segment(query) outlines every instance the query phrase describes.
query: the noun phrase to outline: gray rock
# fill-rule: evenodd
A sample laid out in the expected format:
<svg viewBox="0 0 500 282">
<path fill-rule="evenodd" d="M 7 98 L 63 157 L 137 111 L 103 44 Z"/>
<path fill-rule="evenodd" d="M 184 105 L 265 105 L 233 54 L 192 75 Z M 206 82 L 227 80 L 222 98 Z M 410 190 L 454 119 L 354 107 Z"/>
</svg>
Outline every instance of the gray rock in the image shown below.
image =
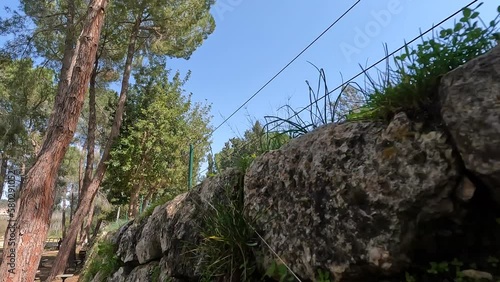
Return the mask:
<svg viewBox="0 0 500 282">
<path fill-rule="evenodd" d="M 137 240 L 141 233 L 142 227 L 144 226 L 144 222 L 133 222 L 129 227 L 124 230 L 119 242 L 117 253 L 120 258 L 122 262 L 126 263 L 133 262 L 137 262 L 138 260 L 135 250 Z"/>
<path fill-rule="evenodd" d="M 255 254 L 262 254 L 261 268 L 266 269 L 272 261 L 277 261 L 274 251 L 301 277 L 313 279 L 318 269 L 330 271 L 337 279 L 370 273 L 387 274 L 400 272 L 410 261 L 408 253 L 416 241 L 417 227 L 436 218 L 450 216 L 454 210 L 452 198 L 460 179 L 458 162 L 444 132 L 438 131 L 424 131 L 411 123 L 403 112 L 396 115 L 389 125 L 370 122 L 357 122 L 325 126 L 292 141 L 281 149 L 264 154 L 252 164 L 245 177 L 245 206 L 248 216 L 255 218 L 255 228 L 271 248 L 261 243 Z"/>
<path fill-rule="evenodd" d="M 474 279 L 475 281 L 483 279 L 486 280 L 492 281 L 493 279 L 493 275 L 487 272 L 484 272 L 472 269 L 467 269 L 469 270 L 462 270 L 461 273 L 462 273 L 464 277 Z"/>
<path fill-rule="evenodd" d="M 125 282 L 125 281 L 127 277 L 126 272 L 124 267 L 120 267 L 112 276 L 108 278 L 107 282 Z M 97 277 L 99 276 L 99 272 L 96 276 Z M 104 280 L 99 280 L 102 281 Z"/>
<path fill-rule="evenodd" d="M 97 272 L 95 276 L 89 281 L 94 282 L 100 282 L 105 281 L 106 278 L 104 277 L 103 276 L 102 272 L 98 271 L 100 272 Z M 115 282 L 119 282 L 117 281 L 112 281 Z"/>
<path fill-rule="evenodd" d="M 145 265 L 141 265 L 133 269 L 130 273 L 125 280 L 125 282 L 141 282 L 152 281 L 152 277 L 156 267 L 158 266 L 158 262 L 151 262 Z"/>
<path fill-rule="evenodd" d="M 113 245 L 118 245 L 121 239 L 121 238 L 126 231 L 133 223 L 133 221 L 131 220 L 119 228 L 119 230 L 117 231 L 111 236 L 110 241 Z"/>
<path fill-rule="evenodd" d="M 471 171 L 491 189 L 498 203 L 500 203 L 500 83 L 500 45 L 486 54 L 474 59 L 444 76 L 441 81 L 440 96 L 442 107 L 441 111 L 442 117 L 461 155 L 466 168 Z"/>
<path fill-rule="evenodd" d="M 146 224 L 140 233 L 137 243 L 135 247 L 135 251 L 138 260 L 140 264 L 144 264 L 150 261 L 155 260 L 159 260 L 162 256 L 162 251 L 160 241 L 160 233 L 161 225 L 165 223 L 169 219 L 168 208 L 165 209 L 166 214 L 162 213 L 162 206 L 158 206 L 147 220 Z M 175 202 L 178 197 L 171 202 Z"/>
</svg>

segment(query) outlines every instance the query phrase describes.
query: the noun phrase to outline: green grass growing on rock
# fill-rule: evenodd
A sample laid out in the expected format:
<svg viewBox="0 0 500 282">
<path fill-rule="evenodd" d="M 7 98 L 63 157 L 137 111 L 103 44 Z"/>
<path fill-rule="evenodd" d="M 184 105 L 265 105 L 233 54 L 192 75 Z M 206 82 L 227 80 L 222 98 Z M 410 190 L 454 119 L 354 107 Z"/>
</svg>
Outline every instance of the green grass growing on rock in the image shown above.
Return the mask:
<svg viewBox="0 0 500 282">
<path fill-rule="evenodd" d="M 81 281 L 85 282 L 92 281 L 99 272 L 99 278 L 100 276 L 103 282 L 122 266 L 122 262 L 116 254 L 118 247 L 105 239 L 105 237 L 96 242 L 89 253 L 89 257 L 82 272 L 82 277 Z"/>
<path fill-rule="evenodd" d="M 243 208 L 243 178 L 241 177 L 237 184 L 228 183 L 225 190 L 225 193 L 212 203 L 206 203 L 210 206 L 203 214 L 203 224 L 200 231 L 202 238 L 200 243 L 191 250 L 196 262 L 200 266 L 201 274 L 201 281 L 215 281 L 220 278 L 229 281 L 254 281 L 253 277 L 256 266 L 254 257 L 251 250 L 252 246 L 255 246 L 255 233 L 251 227 L 251 220 L 244 215 Z"/>
<path fill-rule="evenodd" d="M 362 119 L 375 120 L 391 118 L 395 113 L 402 111 L 415 118 L 433 118 L 438 113 L 438 88 L 441 76 L 471 60 L 487 52 L 497 45 L 499 27 L 500 6 L 497 8 L 499 15 L 488 23 L 481 21 L 477 9 L 481 4 L 473 9 L 465 8 L 459 21 L 455 23 L 453 28 L 441 29 L 438 33 L 433 33 L 432 38 L 423 41 L 415 47 L 406 47 L 402 54 L 394 57 L 394 67 L 387 65 L 385 73 L 379 72 L 379 81 L 375 81 L 367 74 L 368 85 L 367 89 L 355 88 L 368 97 L 366 105 L 348 115 L 346 120 L 358 120 Z"/>
</svg>

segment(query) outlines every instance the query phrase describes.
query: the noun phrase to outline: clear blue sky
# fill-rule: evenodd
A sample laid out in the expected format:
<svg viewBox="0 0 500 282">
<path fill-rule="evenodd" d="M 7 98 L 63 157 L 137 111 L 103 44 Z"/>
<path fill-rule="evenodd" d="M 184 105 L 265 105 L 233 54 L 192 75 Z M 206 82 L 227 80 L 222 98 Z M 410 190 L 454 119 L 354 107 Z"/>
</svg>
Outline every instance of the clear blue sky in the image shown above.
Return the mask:
<svg viewBox="0 0 500 282">
<path fill-rule="evenodd" d="M 216 30 L 192 56 L 190 60 L 171 60 L 169 67 L 183 72 L 192 71 L 192 76 L 185 89 L 194 94 L 194 100 L 212 103 L 213 127 L 217 126 L 336 19 L 356 1 L 343 1 L 321 0 L 312 1 L 218 0 L 212 11 L 217 24 Z M 362 0 L 359 5 L 333 28 L 223 127 L 216 131 L 213 137 L 213 151 L 218 152 L 226 141 L 250 127 L 249 119 L 261 119 L 265 115 L 274 115 L 279 107 L 288 103 L 297 108 L 307 105 L 309 101 L 305 79 L 315 83 L 318 77 L 316 70 L 307 61 L 311 62 L 327 71 L 330 89 L 341 83 L 341 73 L 346 80 L 361 70 L 358 64 L 369 65 L 384 56 L 383 44 L 387 42 L 389 50 L 395 49 L 419 34 L 419 29 L 426 30 L 471 1 L 460 0 L 449 1 L 423 0 Z M 486 0 L 480 9 L 482 18 L 488 22 L 495 16 L 498 1 Z M 15 0 L 3 0 L 2 4 L 15 7 L 19 3 Z M 449 21 L 445 26 L 450 27 L 454 21 Z M 355 52 L 348 55 L 346 49 Z"/>
</svg>

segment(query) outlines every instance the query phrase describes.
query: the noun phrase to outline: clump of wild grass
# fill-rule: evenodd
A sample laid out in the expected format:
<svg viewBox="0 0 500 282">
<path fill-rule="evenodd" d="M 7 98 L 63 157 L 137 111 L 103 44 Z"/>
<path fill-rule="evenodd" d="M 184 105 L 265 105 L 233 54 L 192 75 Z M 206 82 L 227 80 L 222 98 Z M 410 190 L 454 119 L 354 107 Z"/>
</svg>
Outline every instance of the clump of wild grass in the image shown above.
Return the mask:
<svg viewBox="0 0 500 282">
<path fill-rule="evenodd" d="M 304 108 L 296 110 L 289 105 L 285 105 L 279 108 L 278 111 L 284 111 L 287 117 L 285 119 L 278 116 L 265 116 L 266 123 L 265 128 L 270 132 L 278 132 L 293 138 L 303 135 L 312 130 L 320 126 L 335 121 L 335 112 L 331 109 L 332 102 L 329 93 L 326 75 L 324 70 L 317 67 L 312 64 L 319 74 L 319 78 L 314 89 L 310 82 L 306 80 L 310 104 Z M 306 117 L 299 115 L 303 112 L 307 113 Z M 320 98 L 322 93 L 324 93 L 324 98 Z"/>
<path fill-rule="evenodd" d="M 109 277 L 123 265 L 123 264 L 116 253 L 118 248 L 118 246 L 110 242 L 103 238 L 102 240 L 97 242 L 92 248 L 90 252 L 88 260 L 86 263 L 82 273 L 82 281 L 95 281 L 95 277 L 99 272 L 99 277 L 105 280 Z"/>
<path fill-rule="evenodd" d="M 203 222 L 200 232 L 202 239 L 198 246 L 194 247 L 191 251 L 200 268 L 202 281 L 217 281 L 222 278 L 225 281 L 251 281 L 256 267 L 254 258 L 251 249 L 255 244 L 255 233 L 251 227 L 249 219 L 244 215 L 243 208 L 243 190 L 242 179 L 237 186 L 239 191 L 233 191 L 234 185 L 228 185 L 224 194 L 217 200 L 213 203 L 207 203 L 209 207 L 202 216 Z"/>
</svg>

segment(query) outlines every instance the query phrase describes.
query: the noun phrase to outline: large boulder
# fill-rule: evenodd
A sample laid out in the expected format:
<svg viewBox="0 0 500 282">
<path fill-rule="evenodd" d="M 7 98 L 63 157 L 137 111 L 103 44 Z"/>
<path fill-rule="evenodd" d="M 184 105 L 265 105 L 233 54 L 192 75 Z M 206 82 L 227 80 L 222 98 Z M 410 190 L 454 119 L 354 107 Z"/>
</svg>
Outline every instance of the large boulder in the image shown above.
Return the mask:
<svg viewBox="0 0 500 282">
<path fill-rule="evenodd" d="M 173 218 L 178 211 L 179 207 L 184 201 L 188 193 L 180 195 L 163 205 L 156 207 L 144 226 L 141 232 L 137 243 L 135 249 L 139 263 L 142 264 L 154 260 L 160 260 L 164 252 L 161 250 L 166 250 L 167 248 L 162 249 L 161 240 L 162 235 L 169 236 L 169 234 L 161 234 L 162 227 L 171 223 Z"/>
<path fill-rule="evenodd" d="M 441 113 L 444 121 L 462 158 L 465 167 L 481 180 L 483 184 L 489 187 L 497 202 L 500 203 L 500 45 L 488 53 L 475 59 L 452 71 L 443 77 L 441 81 L 440 96 L 442 107 Z"/>
<path fill-rule="evenodd" d="M 138 261 L 135 249 L 139 235 L 145 223 L 137 221 L 138 222 L 129 223 L 126 228 L 121 228 L 120 230 L 121 236 L 118 237 L 119 241 L 117 253 L 120 259 L 124 263 L 128 263 L 137 264 Z"/>
<path fill-rule="evenodd" d="M 272 261 L 280 262 L 279 256 L 295 273 L 304 278 L 313 279 L 319 270 L 333 273 L 336 279 L 356 277 L 355 281 L 370 281 L 358 276 L 370 274 L 385 274 L 398 273 L 411 262 L 410 253 L 415 246 L 418 230 L 434 219 L 454 215 L 454 205 L 452 201 L 455 190 L 461 181 L 459 163 L 449 143 L 445 132 L 438 130 L 425 130 L 410 121 L 404 113 L 396 115 L 389 125 L 371 122 L 356 122 L 325 126 L 292 141 L 281 149 L 267 153 L 254 162 L 245 176 L 245 206 L 248 216 L 255 219 L 255 228 L 264 241 L 257 249 L 256 255 L 261 254 L 261 268 L 266 269 Z"/>
</svg>

